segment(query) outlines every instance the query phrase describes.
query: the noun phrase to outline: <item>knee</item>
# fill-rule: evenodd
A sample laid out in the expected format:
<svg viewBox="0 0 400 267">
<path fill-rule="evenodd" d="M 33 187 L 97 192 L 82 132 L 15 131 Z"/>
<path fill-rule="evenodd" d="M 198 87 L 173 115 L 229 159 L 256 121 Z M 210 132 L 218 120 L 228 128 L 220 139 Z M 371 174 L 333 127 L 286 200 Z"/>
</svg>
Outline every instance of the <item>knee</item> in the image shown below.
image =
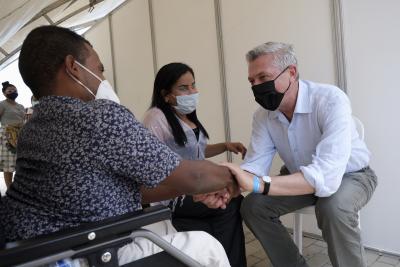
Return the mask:
<svg viewBox="0 0 400 267">
<path fill-rule="evenodd" d="M 324 199 L 318 199 L 316 206 L 316 214 L 319 228 L 321 229 L 325 226 L 330 225 L 337 225 L 335 226 L 344 225 L 348 225 L 354 227 L 358 227 L 358 212 L 349 206 L 345 203 L 341 203 L 341 201 L 333 198 L 328 198 Z"/>
<path fill-rule="evenodd" d="M 335 201 L 331 201 L 328 199 L 319 199 L 316 204 L 316 213 L 317 217 L 324 218 L 334 218 L 341 213 L 336 202 Z"/>
<path fill-rule="evenodd" d="M 252 194 L 254 193 L 250 194 L 244 198 L 241 205 L 240 212 L 244 220 L 246 221 L 251 218 L 256 217 L 268 215 L 270 213 L 270 209 L 268 207 L 268 200 L 266 196 L 259 194 Z"/>
<path fill-rule="evenodd" d="M 225 250 L 221 243 L 213 236 L 206 232 L 202 231 L 193 231 L 188 233 L 193 233 L 191 240 L 197 240 L 195 241 L 200 243 L 198 244 L 207 244 L 207 246 L 211 251 L 216 252 L 217 252 L 217 254 L 221 253 L 225 254 Z"/>
<path fill-rule="evenodd" d="M 193 232 L 190 232 L 194 235 L 192 239 L 193 241 L 190 252 L 186 253 L 191 256 L 201 264 L 201 266 L 230 266 L 228 258 L 225 250 L 221 243 L 215 238 L 209 234 L 205 232 L 201 231 L 197 231 Z M 204 244 L 208 244 L 205 247 Z"/>
</svg>

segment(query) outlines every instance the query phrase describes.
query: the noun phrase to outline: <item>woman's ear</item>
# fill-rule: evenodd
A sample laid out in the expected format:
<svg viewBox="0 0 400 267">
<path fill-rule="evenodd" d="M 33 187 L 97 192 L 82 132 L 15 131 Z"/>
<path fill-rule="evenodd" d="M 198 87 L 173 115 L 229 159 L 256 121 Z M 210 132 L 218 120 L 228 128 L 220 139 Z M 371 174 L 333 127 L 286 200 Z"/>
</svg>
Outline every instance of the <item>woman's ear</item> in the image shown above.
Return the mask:
<svg viewBox="0 0 400 267">
<path fill-rule="evenodd" d="M 165 89 L 162 89 L 161 91 L 161 95 L 166 103 L 169 103 L 170 99 L 170 96 Z"/>
</svg>

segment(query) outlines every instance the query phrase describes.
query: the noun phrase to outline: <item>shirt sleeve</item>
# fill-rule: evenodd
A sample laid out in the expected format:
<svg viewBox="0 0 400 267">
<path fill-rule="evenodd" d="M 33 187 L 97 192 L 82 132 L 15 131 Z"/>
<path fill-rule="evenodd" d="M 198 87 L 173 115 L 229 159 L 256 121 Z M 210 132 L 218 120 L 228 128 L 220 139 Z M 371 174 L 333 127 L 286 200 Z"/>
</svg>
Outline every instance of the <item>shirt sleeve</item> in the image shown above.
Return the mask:
<svg viewBox="0 0 400 267">
<path fill-rule="evenodd" d="M 350 103 L 347 97 L 343 93 L 334 97 L 327 103 L 323 103 L 318 110 L 319 123 L 322 133 L 321 141 L 317 145 L 315 154 L 313 155 L 311 164 L 305 166 L 301 166 L 300 169 L 306 179 L 315 189 L 315 195 L 319 197 L 327 197 L 336 192 L 340 185 L 351 153 L 351 132 L 352 120 Z"/>
<path fill-rule="evenodd" d="M 267 125 L 267 115 L 264 111 L 259 109 L 255 113 L 253 117 L 252 128 L 252 132 L 249 147 L 243 164 L 241 164 L 241 168 L 247 171 L 255 174 L 261 176 L 268 174 L 274 157 L 276 153 L 276 149 L 273 143 L 268 130 Z"/>
<path fill-rule="evenodd" d="M 143 125 L 162 142 L 165 143 L 165 142 L 169 136 L 171 131 L 170 131 L 168 122 L 163 112 L 157 108 L 152 108 L 146 112 L 143 121 Z"/>
<path fill-rule="evenodd" d="M 115 104 L 104 110 L 98 123 L 99 127 L 99 135 L 102 143 L 100 144 L 102 156 L 106 165 L 112 172 L 125 177 L 131 177 L 138 183 L 150 188 L 155 187 L 168 176 L 179 164 L 181 160 L 180 156 L 171 150 L 153 135 L 139 122 L 135 118 L 132 113 L 120 105 Z"/>
</svg>

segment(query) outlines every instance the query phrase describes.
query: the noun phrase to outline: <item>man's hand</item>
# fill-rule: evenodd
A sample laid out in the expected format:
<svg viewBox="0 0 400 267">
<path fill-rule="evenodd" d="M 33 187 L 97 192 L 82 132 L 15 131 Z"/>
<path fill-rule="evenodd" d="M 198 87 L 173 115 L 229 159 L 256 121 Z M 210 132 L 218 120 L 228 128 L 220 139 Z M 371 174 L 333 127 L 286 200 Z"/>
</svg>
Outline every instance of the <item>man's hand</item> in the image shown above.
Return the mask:
<svg viewBox="0 0 400 267">
<path fill-rule="evenodd" d="M 247 191 L 251 192 L 253 189 L 253 175 L 241 169 L 240 168 L 240 167 L 232 163 L 225 162 L 220 164 L 221 165 L 229 168 L 231 172 L 234 176 L 240 187 L 243 191 Z"/>
</svg>

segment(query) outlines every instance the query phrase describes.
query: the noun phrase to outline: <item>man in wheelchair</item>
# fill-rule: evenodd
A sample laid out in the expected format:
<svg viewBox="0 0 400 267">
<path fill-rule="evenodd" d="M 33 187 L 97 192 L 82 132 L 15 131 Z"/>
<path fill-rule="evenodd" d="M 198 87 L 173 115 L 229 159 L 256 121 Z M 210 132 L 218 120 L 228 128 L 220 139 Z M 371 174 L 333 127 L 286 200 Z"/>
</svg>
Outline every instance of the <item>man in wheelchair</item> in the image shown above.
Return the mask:
<svg viewBox="0 0 400 267">
<path fill-rule="evenodd" d="M 88 41 L 70 30 L 54 26 L 42 26 L 29 33 L 22 46 L 19 61 L 19 70 L 24 81 L 39 101 L 30 120 L 21 131 L 17 151 L 17 165 L 15 179 L 0 205 L 1 224 L 6 242 L 29 239 L 40 236 L 134 212 L 142 209 L 141 203 L 155 202 L 185 194 L 202 194 L 223 190 L 228 193 L 211 195 L 222 207 L 231 197 L 239 194 L 238 185 L 227 168 L 205 161 L 191 161 L 183 160 L 155 137 L 137 121 L 132 113 L 119 103 L 119 99 L 103 75 L 104 68 L 97 54 Z M 200 232 L 171 233 L 165 229 L 159 232 L 165 240 L 204 266 L 229 266 L 229 262 L 220 243 L 208 234 Z M 124 264 L 155 253 L 162 249 L 147 239 L 139 238 L 118 249 L 118 264 Z"/>
</svg>

